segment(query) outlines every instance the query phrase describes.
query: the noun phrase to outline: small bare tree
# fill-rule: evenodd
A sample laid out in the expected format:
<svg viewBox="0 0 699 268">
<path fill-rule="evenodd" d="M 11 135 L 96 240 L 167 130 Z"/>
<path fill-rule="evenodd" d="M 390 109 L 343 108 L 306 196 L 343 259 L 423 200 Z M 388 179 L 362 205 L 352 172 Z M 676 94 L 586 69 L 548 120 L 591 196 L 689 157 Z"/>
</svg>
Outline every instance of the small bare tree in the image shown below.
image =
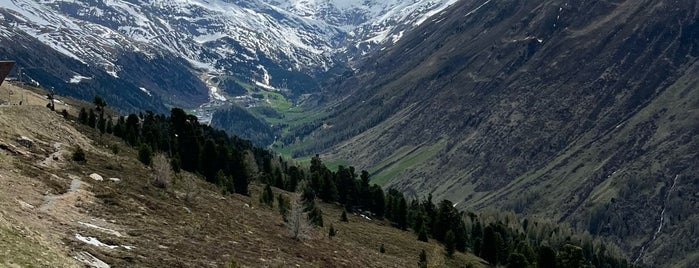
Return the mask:
<svg viewBox="0 0 699 268">
<path fill-rule="evenodd" d="M 197 185 L 195 181 L 198 178 L 194 178 L 188 175 L 184 175 L 184 173 L 180 173 L 179 176 L 180 176 L 182 185 L 181 185 L 184 192 L 184 199 L 185 203 L 189 206 L 193 206 L 196 200 L 200 193 L 197 188 Z"/>
<path fill-rule="evenodd" d="M 169 162 L 164 154 L 160 153 L 155 156 L 152 165 L 154 172 L 154 182 L 153 182 L 155 186 L 161 188 L 165 188 L 169 185 L 172 174 L 172 170 Z"/>
<path fill-rule="evenodd" d="M 289 230 L 291 236 L 296 240 L 301 240 L 310 238 L 310 235 L 313 228 L 312 225 L 309 221 L 307 216 L 304 212 L 304 208 L 301 201 L 297 196 L 296 200 L 291 201 L 291 209 L 289 212 L 287 219 L 287 226 Z"/>
</svg>

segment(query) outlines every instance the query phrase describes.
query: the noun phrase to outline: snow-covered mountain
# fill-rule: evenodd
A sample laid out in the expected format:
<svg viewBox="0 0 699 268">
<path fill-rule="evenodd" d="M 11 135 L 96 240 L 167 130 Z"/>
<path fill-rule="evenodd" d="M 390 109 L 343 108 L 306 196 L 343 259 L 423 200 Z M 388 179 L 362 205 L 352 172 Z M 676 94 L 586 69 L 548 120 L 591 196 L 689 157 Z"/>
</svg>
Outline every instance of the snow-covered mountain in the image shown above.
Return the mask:
<svg viewBox="0 0 699 268">
<path fill-rule="evenodd" d="M 0 0 L 0 39 L 11 40 L 18 35 L 34 38 L 61 54 L 107 73 L 115 79 L 126 79 L 146 93 L 167 96 L 168 89 L 157 83 L 148 74 L 144 77 L 133 72 L 143 69 L 132 64 L 148 65 L 151 61 L 159 61 L 158 66 L 167 66 L 169 61 L 178 61 L 176 73 L 189 72 L 207 84 L 212 91 L 208 97 L 222 99 L 218 87 L 232 95 L 243 93 L 244 85 L 255 85 L 269 89 L 283 89 L 293 93 L 303 93 L 315 90 L 317 86 L 314 76 L 358 55 L 365 54 L 385 44 L 397 41 L 402 34 L 457 1 L 455 0 L 386 0 L 185 0 Z M 58 77 L 64 81 L 75 81 L 74 77 L 87 75 L 76 73 L 69 77 Z M 172 99 L 166 96 L 165 103 L 173 103 Z"/>
<path fill-rule="evenodd" d="M 401 0 L 263 0 L 270 4 L 275 5 L 302 17 L 322 21 L 344 30 L 347 34 L 344 44 L 349 51 L 357 51 L 363 53 L 371 52 L 373 48 L 398 41 L 403 35 L 405 31 L 421 24 L 429 18 L 457 2 L 459 0 L 411 0 L 407 1 Z"/>
</svg>

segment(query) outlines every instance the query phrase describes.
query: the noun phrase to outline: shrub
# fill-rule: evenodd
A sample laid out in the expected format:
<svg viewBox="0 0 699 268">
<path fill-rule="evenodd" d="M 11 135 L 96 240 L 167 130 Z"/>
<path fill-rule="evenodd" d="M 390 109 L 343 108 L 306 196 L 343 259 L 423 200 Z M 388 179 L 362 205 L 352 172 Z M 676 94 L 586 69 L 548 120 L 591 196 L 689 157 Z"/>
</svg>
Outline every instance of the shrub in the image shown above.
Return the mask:
<svg viewBox="0 0 699 268">
<path fill-rule="evenodd" d="M 331 222 L 329 229 L 329 238 L 333 239 L 331 238 L 334 237 L 336 234 L 336 230 L 335 230 L 333 225 L 332 224 Z"/>
<path fill-rule="evenodd" d="M 76 146 L 73 151 L 72 158 L 73 161 L 80 162 L 87 162 L 86 158 L 86 154 L 84 150 L 79 146 Z"/>
<path fill-rule="evenodd" d="M 116 144 L 112 144 L 110 147 L 111 150 L 114 155 L 117 155 L 119 153 L 120 149 L 118 145 Z"/>
<path fill-rule="evenodd" d="M 348 222 L 348 220 L 347 215 L 345 210 L 344 209 L 341 215 L 341 219 L 339 219 L 343 222 Z"/>
<path fill-rule="evenodd" d="M 170 164 L 164 154 L 157 154 L 153 161 L 153 167 L 154 173 L 153 171 L 154 179 L 153 184 L 157 187 L 162 188 L 166 188 L 169 184 L 172 174 Z"/>
</svg>

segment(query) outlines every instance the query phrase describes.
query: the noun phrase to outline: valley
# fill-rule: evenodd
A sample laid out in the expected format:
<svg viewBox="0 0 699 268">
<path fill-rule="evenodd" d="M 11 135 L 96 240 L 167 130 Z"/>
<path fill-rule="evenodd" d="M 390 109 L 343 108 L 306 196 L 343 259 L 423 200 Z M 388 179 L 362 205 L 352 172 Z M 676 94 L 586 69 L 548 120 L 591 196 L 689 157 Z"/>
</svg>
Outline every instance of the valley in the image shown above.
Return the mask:
<svg viewBox="0 0 699 268">
<path fill-rule="evenodd" d="M 699 111 L 699 4 L 689 1 L 646 0 L 634 1 L 542 1 L 538 2 L 471 0 L 408 1 L 272 0 L 236 1 L 127 1 L 121 0 L 69 1 L 0 0 L 0 58 L 14 59 L 24 70 L 22 77 L 66 97 L 69 102 L 103 96 L 111 108 L 124 113 L 147 111 L 166 114 L 178 107 L 195 116 L 197 121 L 272 151 L 275 157 L 311 167 L 318 155 L 332 172 L 351 166 L 367 171 L 371 181 L 387 191 L 396 190 L 410 200 L 450 201 L 463 212 L 510 211 L 520 217 L 543 219 L 570 226 L 574 231 L 598 236 L 619 247 L 620 254 L 636 265 L 655 267 L 690 267 L 699 259 L 697 233 L 699 222 Z M 338 267 L 379 262 L 383 260 L 342 263 L 349 255 L 322 261 Z M 240 203 L 211 201 L 214 210 Z M 75 115 L 79 112 L 72 106 L 60 106 Z M 40 95 L 33 94 L 34 105 L 43 101 Z M 253 186 L 255 194 L 262 192 L 262 184 Z M 297 260 L 313 267 L 314 260 Z M 285 266 L 287 258 L 272 263 Z M 220 215 L 224 223 L 232 215 Z M 439 265 L 457 265 L 446 260 Z M 245 258 L 248 265 L 257 261 Z"/>
</svg>

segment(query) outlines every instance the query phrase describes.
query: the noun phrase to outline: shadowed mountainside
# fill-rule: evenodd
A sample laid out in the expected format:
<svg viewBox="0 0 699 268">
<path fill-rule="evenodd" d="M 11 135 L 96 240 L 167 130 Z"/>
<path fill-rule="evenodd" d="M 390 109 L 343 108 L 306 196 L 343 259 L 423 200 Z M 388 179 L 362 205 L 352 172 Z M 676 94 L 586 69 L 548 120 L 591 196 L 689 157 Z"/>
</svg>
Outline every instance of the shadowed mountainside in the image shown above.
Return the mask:
<svg viewBox="0 0 699 268">
<path fill-rule="evenodd" d="M 310 152 L 330 148 L 326 158 L 347 160 L 372 171 L 375 180 L 418 197 L 432 192 L 436 197 L 450 199 L 463 208 L 499 207 L 530 215 L 541 215 L 569 222 L 581 229 L 608 236 L 622 243 L 627 253 L 641 264 L 687 266 L 696 258 L 697 241 L 687 239 L 697 235 L 695 226 L 699 223 L 697 178 L 698 170 L 699 88 L 699 6 L 693 1 L 657 1 L 556 1 L 534 2 L 508 1 L 463 1 L 405 36 L 400 42 L 376 55 L 351 76 L 333 87 L 339 89 L 327 94 L 344 100 L 327 109 L 332 113 L 324 126 L 310 136 L 316 141 L 298 152 Z"/>
</svg>

